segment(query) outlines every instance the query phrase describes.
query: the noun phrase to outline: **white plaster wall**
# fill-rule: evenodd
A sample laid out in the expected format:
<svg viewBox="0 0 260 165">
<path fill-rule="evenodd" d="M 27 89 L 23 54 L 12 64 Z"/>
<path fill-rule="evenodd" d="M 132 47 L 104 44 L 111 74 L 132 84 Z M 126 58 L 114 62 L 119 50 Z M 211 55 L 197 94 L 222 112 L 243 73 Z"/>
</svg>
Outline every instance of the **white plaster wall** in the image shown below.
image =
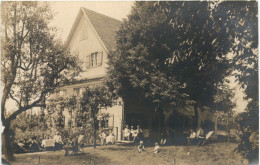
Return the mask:
<svg viewBox="0 0 260 165">
<path fill-rule="evenodd" d="M 123 122 L 123 102 L 120 100 L 117 100 L 117 104 L 115 105 L 106 109 L 102 109 L 101 108 L 100 113 L 108 113 L 109 115 L 109 119 L 107 120 L 109 120 L 108 124 L 109 124 L 108 126 L 113 128 L 113 132 L 116 137 L 117 132 L 118 133 L 118 137 L 117 140 L 121 140 L 122 138 Z M 120 106 L 119 103 L 118 105 L 119 101 L 121 101 L 122 104 Z"/>
<path fill-rule="evenodd" d="M 79 22 L 71 39 L 68 45 L 68 47 L 71 53 L 76 53 L 76 51 L 79 55 L 80 60 L 83 62 L 83 68 L 85 72 L 81 75 L 82 77 L 81 76 L 82 79 L 89 78 L 93 78 L 100 75 L 104 75 L 105 77 L 107 65 L 107 52 L 105 48 L 101 43 L 93 28 L 91 26 L 87 19 L 84 15 L 81 15 L 80 21 Z M 92 53 L 96 52 L 96 51 L 100 52 L 103 51 L 103 54 L 102 65 L 97 67 L 89 68 L 86 67 L 86 56 Z M 87 30 L 87 39 L 83 40 L 80 40 L 80 36 L 82 28 L 82 24 L 85 22 L 85 23 Z"/>
</svg>

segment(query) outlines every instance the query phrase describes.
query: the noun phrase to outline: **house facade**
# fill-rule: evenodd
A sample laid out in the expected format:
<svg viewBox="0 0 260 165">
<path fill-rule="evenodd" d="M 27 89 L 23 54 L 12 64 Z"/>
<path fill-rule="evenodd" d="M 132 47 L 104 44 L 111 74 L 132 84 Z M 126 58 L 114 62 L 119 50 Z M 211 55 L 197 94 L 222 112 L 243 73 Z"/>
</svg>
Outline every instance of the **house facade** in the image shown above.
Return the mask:
<svg viewBox="0 0 260 165">
<path fill-rule="evenodd" d="M 81 8 L 78 14 L 67 39 L 66 44 L 68 50 L 74 55 L 78 56 L 82 63 L 82 67 L 83 71 L 76 79 L 75 83 L 65 86 L 60 89 L 60 95 L 67 95 L 65 96 L 74 95 L 80 97 L 85 87 L 93 88 L 102 85 L 106 75 L 108 64 L 107 65 L 108 59 L 107 57 L 110 52 L 114 50 L 116 46 L 115 36 L 117 31 L 120 27 L 121 21 L 115 19 L 92 11 L 85 8 Z M 99 114 L 104 113 L 109 115 L 106 126 L 111 132 L 113 132 L 117 140 L 122 140 L 122 134 L 124 114 L 123 112 L 124 110 L 122 99 L 114 100 L 112 107 L 100 109 Z M 62 113 L 65 117 L 65 128 L 69 126 L 69 122 L 75 122 L 72 115 L 66 110 Z"/>
</svg>

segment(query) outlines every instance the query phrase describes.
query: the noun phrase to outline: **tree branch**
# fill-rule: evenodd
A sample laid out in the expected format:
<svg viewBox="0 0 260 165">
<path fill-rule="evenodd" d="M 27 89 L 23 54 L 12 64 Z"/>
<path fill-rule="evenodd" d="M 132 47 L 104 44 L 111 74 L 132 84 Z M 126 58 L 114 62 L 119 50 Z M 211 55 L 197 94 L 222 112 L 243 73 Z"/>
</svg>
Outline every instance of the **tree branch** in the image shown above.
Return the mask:
<svg viewBox="0 0 260 165">
<path fill-rule="evenodd" d="M 11 122 L 14 119 L 21 113 L 32 108 L 37 107 L 45 107 L 45 103 L 43 104 L 40 103 L 43 101 L 43 100 L 46 94 L 46 93 L 50 92 L 47 90 L 42 92 L 40 97 L 35 101 L 31 104 L 23 107 L 21 107 L 16 111 L 11 114 L 6 120 L 6 122 L 7 124 Z"/>
<path fill-rule="evenodd" d="M 19 106 L 20 108 L 21 106 L 21 105 L 19 101 L 13 97 L 11 93 L 9 93 L 10 98 L 14 100 Z"/>
<path fill-rule="evenodd" d="M 25 39 L 28 35 L 30 31 L 28 30 L 23 38 Z"/>
<path fill-rule="evenodd" d="M 43 104 L 39 104 L 40 100 L 39 102 L 34 102 L 33 104 L 23 107 L 20 108 L 11 115 L 6 119 L 6 123 L 9 123 L 17 117 L 17 115 L 18 115 L 23 112 L 27 110 L 31 109 L 35 107 L 44 107 L 47 105 Z"/>
</svg>

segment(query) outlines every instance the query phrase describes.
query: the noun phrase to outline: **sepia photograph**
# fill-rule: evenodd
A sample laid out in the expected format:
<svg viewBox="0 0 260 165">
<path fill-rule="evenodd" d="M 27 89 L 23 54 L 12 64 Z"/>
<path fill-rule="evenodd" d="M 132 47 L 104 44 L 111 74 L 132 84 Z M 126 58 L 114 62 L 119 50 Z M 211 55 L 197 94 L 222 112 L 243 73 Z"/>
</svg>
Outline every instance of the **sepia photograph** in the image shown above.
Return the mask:
<svg viewBox="0 0 260 165">
<path fill-rule="evenodd" d="M 258 31 L 258 1 L 203 1 L 181 1 L 9 1 L 1 1 L 1 151 L 1 164 L 6 165 L 259 165 L 259 114 Z"/>
</svg>

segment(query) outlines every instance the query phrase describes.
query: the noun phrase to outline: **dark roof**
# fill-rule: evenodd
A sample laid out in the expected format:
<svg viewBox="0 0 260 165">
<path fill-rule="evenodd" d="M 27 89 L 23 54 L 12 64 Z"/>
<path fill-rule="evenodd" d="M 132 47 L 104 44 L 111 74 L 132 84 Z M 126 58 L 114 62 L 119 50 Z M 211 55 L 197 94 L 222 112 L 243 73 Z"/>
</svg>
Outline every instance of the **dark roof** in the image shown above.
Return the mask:
<svg viewBox="0 0 260 165">
<path fill-rule="evenodd" d="M 94 27 L 99 36 L 105 45 L 108 50 L 110 52 L 116 48 L 116 42 L 115 35 L 116 37 L 116 32 L 119 28 L 122 22 L 118 20 L 107 16 L 93 11 L 85 8 L 82 8 L 82 9 L 87 16 Z"/>
</svg>

